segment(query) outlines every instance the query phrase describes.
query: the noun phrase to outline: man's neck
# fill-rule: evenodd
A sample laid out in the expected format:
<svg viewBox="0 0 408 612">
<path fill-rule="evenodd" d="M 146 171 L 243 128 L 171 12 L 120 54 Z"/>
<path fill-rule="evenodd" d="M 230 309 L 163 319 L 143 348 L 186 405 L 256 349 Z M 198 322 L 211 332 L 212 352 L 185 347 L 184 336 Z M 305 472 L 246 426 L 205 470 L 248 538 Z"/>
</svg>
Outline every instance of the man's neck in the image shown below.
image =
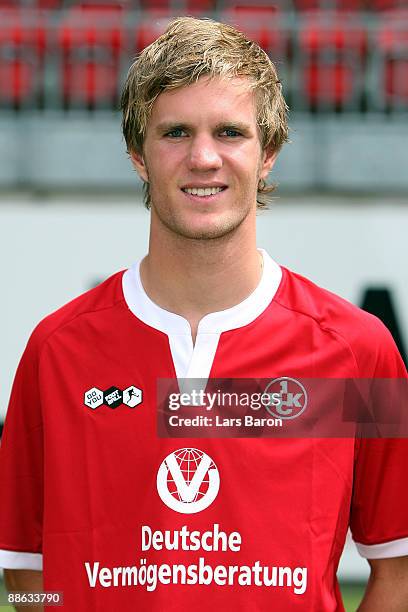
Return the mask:
<svg viewBox="0 0 408 612">
<path fill-rule="evenodd" d="M 241 302 L 253 292 L 259 283 L 262 273 L 262 255 L 256 250 L 255 233 L 251 236 L 245 231 L 245 240 L 238 240 L 238 236 L 230 239 L 201 241 L 179 240 L 177 244 L 166 244 L 165 240 L 150 242 L 149 254 L 143 259 L 140 270 L 142 283 L 147 294 L 155 303 L 164 309 L 177 314 L 189 321 L 194 342 L 197 333 L 198 323 L 205 315 L 230 308 Z"/>
</svg>

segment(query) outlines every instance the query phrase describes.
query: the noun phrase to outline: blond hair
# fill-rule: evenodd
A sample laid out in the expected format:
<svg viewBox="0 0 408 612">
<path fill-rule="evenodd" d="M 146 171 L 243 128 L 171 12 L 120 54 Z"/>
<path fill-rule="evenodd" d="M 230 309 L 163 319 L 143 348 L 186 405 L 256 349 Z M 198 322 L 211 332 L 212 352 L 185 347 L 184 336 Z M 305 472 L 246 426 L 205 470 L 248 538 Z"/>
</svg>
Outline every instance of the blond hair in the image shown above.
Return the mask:
<svg viewBox="0 0 408 612">
<path fill-rule="evenodd" d="M 277 74 L 276 67 L 259 45 L 231 26 L 207 18 L 179 17 L 172 20 L 163 34 L 141 52 L 129 69 L 121 100 L 121 106 L 123 115 L 122 126 L 128 152 L 135 151 L 142 154 L 147 124 L 156 98 L 164 91 L 183 87 L 195 83 L 201 76 L 216 77 L 248 77 L 248 85 L 255 92 L 257 111 L 257 122 L 262 150 L 272 147 L 277 153 L 288 138 L 288 109 L 282 93 L 282 87 Z M 275 189 L 275 185 L 269 185 L 259 180 L 257 202 L 258 208 L 266 208 L 268 195 Z M 146 207 L 150 207 L 149 183 L 144 183 L 144 200 Z"/>
</svg>

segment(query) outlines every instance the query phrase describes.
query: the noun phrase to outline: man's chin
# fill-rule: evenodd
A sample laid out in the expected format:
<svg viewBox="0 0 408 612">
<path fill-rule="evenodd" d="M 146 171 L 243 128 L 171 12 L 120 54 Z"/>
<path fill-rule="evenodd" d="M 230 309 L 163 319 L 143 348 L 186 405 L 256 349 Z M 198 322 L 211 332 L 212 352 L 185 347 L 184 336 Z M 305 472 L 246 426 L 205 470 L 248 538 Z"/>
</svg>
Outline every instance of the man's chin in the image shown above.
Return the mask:
<svg viewBox="0 0 408 612">
<path fill-rule="evenodd" d="M 161 216 L 157 211 L 157 215 L 164 226 L 173 233 L 180 237 L 193 240 L 214 240 L 223 238 L 230 235 L 238 229 L 246 218 L 249 211 L 245 214 L 225 215 L 223 218 L 217 214 L 217 218 L 209 219 L 192 219 Z"/>
<path fill-rule="evenodd" d="M 175 224 L 167 227 L 179 236 L 187 239 L 196 240 L 214 240 L 223 238 L 232 234 L 241 225 L 242 221 L 241 219 L 240 222 L 219 224 L 215 225 L 195 226 L 184 224 Z"/>
</svg>

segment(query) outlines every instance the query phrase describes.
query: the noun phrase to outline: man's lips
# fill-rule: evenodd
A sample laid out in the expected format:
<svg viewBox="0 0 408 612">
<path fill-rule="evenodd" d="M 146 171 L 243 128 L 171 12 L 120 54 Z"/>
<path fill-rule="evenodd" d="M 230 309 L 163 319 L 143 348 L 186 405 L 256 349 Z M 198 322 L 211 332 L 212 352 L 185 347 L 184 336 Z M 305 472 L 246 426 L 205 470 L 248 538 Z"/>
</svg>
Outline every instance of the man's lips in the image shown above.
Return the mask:
<svg viewBox="0 0 408 612">
<path fill-rule="evenodd" d="M 223 186 L 221 190 L 216 192 L 216 193 L 206 195 L 202 195 L 190 193 L 182 189 L 182 192 L 188 197 L 194 199 L 194 201 L 208 201 L 213 200 L 220 197 L 227 190 L 227 186 Z"/>
<path fill-rule="evenodd" d="M 196 183 L 186 184 L 181 187 L 182 190 L 187 189 L 194 189 L 194 188 L 198 189 L 213 188 L 213 187 L 218 188 L 225 188 L 228 186 L 225 184 L 220 182 L 214 181 L 216 182 L 206 183 Z"/>
</svg>

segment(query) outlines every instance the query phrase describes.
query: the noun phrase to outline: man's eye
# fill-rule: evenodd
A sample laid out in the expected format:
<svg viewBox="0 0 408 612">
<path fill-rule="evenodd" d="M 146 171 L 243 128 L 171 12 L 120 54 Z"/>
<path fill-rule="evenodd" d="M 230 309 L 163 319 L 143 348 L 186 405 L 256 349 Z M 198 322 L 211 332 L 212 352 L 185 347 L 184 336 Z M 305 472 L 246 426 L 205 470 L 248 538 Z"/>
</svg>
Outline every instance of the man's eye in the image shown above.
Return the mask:
<svg viewBox="0 0 408 612">
<path fill-rule="evenodd" d="M 169 136 L 174 138 L 178 138 L 183 136 L 183 134 L 185 134 L 184 130 L 180 128 L 176 128 L 166 133 L 166 136 Z"/>
<path fill-rule="evenodd" d="M 225 129 L 222 133 L 227 135 L 228 137 L 232 137 L 241 136 L 241 133 L 236 130 L 227 128 L 229 129 Z"/>
</svg>

